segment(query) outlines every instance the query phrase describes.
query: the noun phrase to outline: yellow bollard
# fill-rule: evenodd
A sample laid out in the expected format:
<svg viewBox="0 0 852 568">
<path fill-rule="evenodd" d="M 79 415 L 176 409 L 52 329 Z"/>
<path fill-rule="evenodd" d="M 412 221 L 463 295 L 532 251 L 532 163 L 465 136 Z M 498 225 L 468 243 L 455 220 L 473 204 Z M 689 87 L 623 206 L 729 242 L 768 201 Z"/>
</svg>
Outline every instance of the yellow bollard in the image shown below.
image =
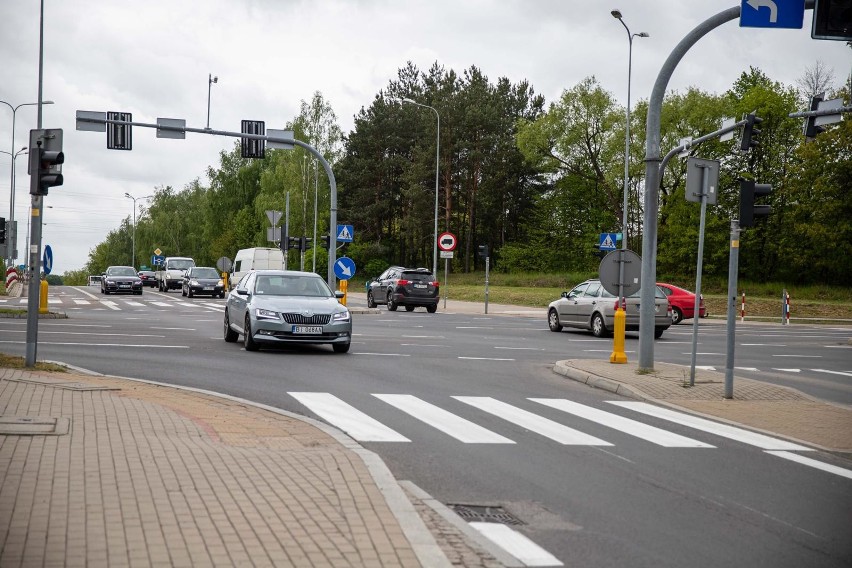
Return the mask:
<svg viewBox="0 0 852 568">
<path fill-rule="evenodd" d="M 626 317 L 625 311 L 619 306 L 614 315 L 614 328 L 613 351 L 610 357 L 610 362 L 614 364 L 622 364 L 628 362 L 625 350 L 625 339 Z"/>
<path fill-rule="evenodd" d="M 42 280 L 40 283 L 40 291 L 39 314 L 48 314 L 48 284 L 46 280 Z"/>
<path fill-rule="evenodd" d="M 348 285 L 348 280 L 341 280 L 340 283 L 340 289 L 344 294 L 343 298 L 340 299 L 340 303 L 345 306 L 346 306 L 347 299 Z"/>
<path fill-rule="evenodd" d="M 229 282 L 228 273 L 226 272 L 222 272 L 221 274 L 223 281 L 224 289 L 225 293 L 229 291 Z"/>
</svg>

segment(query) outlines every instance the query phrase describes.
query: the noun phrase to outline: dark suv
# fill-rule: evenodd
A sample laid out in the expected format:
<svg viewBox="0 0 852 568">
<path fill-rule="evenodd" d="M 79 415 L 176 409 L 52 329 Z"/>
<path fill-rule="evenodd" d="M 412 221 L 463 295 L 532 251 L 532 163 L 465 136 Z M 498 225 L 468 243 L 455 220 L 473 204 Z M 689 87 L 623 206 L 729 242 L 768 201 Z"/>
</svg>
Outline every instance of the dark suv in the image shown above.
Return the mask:
<svg viewBox="0 0 852 568">
<path fill-rule="evenodd" d="M 392 266 L 375 279 L 368 283 L 367 296 L 368 307 L 374 307 L 378 304 L 386 304 L 389 311 L 395 311 L 398 306 L 404 306 L 407 311 L 413 311 L 416 306 L 425 307 L 430 314 L 436 312 L 439 299 L 439 284 L 433 276 L 431 271 L 425 268 L 406 268 L 398 266 Z"/>
</svg>

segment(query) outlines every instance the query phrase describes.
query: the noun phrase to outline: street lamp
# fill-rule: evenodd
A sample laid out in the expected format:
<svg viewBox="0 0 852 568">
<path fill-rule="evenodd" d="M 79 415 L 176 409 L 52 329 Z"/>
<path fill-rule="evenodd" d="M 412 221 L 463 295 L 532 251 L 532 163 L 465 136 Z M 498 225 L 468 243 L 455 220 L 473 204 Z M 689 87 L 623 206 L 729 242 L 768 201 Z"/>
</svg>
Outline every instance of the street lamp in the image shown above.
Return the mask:
<svg viewBox="0 0 852 568">
<path fill-rule="evenodd" d="M 649 37 L 648 33 L 644 32 L 632 34 L 627 26 L 623 21 L 621 12 L 616 9 L 611 11 L 612 16 L 620 21 L 627 32 L 629 43 L 628 78 L 628 83 L 626 113 L 626 123 L 624 169 L 624 185 L 622 235 L 622 249 L 627 251 L 628 198 L 629 155 L 630 129 L 630 93 L 632 66 L 632 45 L 633 37 Z"/>
<path fill-rule="evenodd" d="M 9 220 L 10 226 L 14 226 L 15 187 L 15 161 L 13 156 L 11 174 L 10 205 L 10 216 Z M 8 102 L 0 100 L 0 102 L 8 106 L 12 111 L 13 116 L 12 125 L 12 143 L 11 147 L 14 152 L 15 144 L 15 135 L 16 113 L 18 109 L 23 106 L 38 106 L 39 102 L 31 103 L 22 103 L 14 107 Z M 15 250 L 10 250 L 9 259 L 13 264 L 15 259 L 11 257 Z M 54 104 L 54 101 L 42 101 L 41 104 Z M 16 245 L 17 238 L 12 238 L 12 244 Z M 14 246 L 9 248 L 12 249 L 17 248 Z"/>
<path fill-rule="evenodd" d="M 212 74 L 209 74 L 208 81 L 208 94 L 207 117 L 207 123 L 206 130 L 211 130 L 209 125 L 210 121 L 210 111 L 211 89 L 213 84 L 218 82 L 218 76 L 212 76 Z"/>
<path fill-rule="evenodd" d="M 439 156 L 440 134 L 440 116 L 438 112 L 434 107 L 420 103 L 408 98 L 402 98 L 400 101 L 431 109 L 436 114 L 437 122 L 436 149 L 436 163 L 435 186 L 434 224 L 433 243 L 433 266 L 432 273 L 437 279 L 437 258 L 438 254 L 437 250 L 438 226 L 439 170 Z"/>
<path fill-rule="evenodd" d="M 153 195 L 151 195 L 140 197 L 134 197 L 128 193 L 126 193 L 123 195 L 133 201 L 133 218 L 132 241 L 132 253 L 131 266 L 135 267 L 135 243 L 136 221 L 136 201 L 153 197 Z"/>
</svg>

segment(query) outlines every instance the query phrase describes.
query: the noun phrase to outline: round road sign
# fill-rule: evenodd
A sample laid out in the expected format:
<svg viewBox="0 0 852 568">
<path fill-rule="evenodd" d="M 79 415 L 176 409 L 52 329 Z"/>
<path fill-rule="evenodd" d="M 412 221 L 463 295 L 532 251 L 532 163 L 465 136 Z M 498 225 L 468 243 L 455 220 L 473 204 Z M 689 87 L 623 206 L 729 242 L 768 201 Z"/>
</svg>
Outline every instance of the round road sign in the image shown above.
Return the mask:
<svg viewBox="0 0 852 568">
<path fill-rule="evenodd" d="M 457 243 L 457 238 L 453 233 L 445 232 L 440 234 L 438 240 L 438 248 L 442 251 L 452 251 L 456 249 Z"/>
</svg>

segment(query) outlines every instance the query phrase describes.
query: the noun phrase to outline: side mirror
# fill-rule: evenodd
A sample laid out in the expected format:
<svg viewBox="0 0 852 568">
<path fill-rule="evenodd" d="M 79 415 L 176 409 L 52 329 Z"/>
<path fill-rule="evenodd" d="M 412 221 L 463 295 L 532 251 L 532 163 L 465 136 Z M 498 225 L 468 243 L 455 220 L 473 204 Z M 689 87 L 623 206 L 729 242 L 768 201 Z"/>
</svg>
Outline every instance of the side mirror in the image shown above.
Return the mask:
<svg viewBox="0 0 852 568">
<path fill-rule="evenodd" d="M 247 289 L 237 289 L 235 290 L 237 294 L 243 296 L 247 296 L 249 293 Z"/>
<path fill-rule="evenodd" d="M 345 294 L 341 291 L 335 291 L 334 294 L 335 298 L 339 299 L 337 300 L 344 298 Z"/>
<path fill-rule="evenodd" d="M 567 291 L 563 291 L 561 294 L 561 297 L 566 299 L 570 297 L 569 293 Z"/>
</svg>

